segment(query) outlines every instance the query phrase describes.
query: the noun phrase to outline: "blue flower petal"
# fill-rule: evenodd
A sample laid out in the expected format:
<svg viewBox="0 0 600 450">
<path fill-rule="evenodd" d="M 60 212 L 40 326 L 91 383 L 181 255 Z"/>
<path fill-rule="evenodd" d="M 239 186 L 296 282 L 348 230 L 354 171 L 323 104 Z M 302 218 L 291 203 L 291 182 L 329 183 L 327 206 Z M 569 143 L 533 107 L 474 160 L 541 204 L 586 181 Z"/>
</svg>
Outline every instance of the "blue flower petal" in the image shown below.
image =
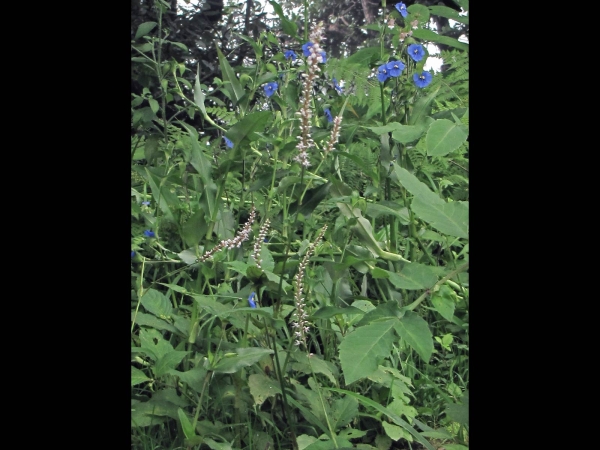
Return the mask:
<svg viewBox="0 0 600 450">
<path fill-rule="evenodd" d="M 289 50 L 285 51 L 284 55 L 286 59 L 290 59 L 291 57 L 292 61 L 295 61 L 297 58 L 297 54 L 292 50 Z"/>
<path fill-rule="evenodd" d="M 227 147 L 229 148 L 233 148 L 234 146 L 233 142 L 226 137 L 224 135 L 223 138 L 225 141 Z"/>
<path fill-rule="evenodd" d="M 416 73 L 413 76 L 413 82 L 414 80 L 416 86 L 420 88 L 423 88 L 427 86 L 431 83 L 432 79 L 432 74 L 429 72 L 425 71 L 420 74 Z"/>
<path fill-rule="evenodd" d="M 325 108 L 324 111 L 327 118 L 328 122 L 333 122 L 333 118 L 329 108 Z"/>
<path fill-rule="evenodd" d="M 386 67 L 386 64 L 382 64 L 384 65 L 379 66 L 378 71 L 378 79 L 380 82 L 384 82 L 389 76 L 389 73 Z"/>
<path fill-rule="evenodd" d="M 278 83 L 276 82 L 270 82 L 272 83 L 267 83 L 264 87 L 265 95 L 266 93 L 267 97 L 271 97 L 274 94 L 278 87 Z"/>
<path fill-rule="evenodd" d="M 252 292 L 248 298 L 248 301 L 251 308 L 255 308 L 257 307 L 255 301 L 254 302 L 255 292 Z"/>
<path fill-rule="evenodd" d="M 309 48 L 313 46 L 314 45 L 312 42 L 308 42 L 303 45 L 302 46 L 303 53 L 305 57 L 306 57 L 310 56 L 310 52 Z"/>
<path fill-rule="evenodd" d="M 396 4 L 395 7 L 399 12 L 402 16 L 404 18 L 406 18 L 408 14 L 408 12 L 406 8 L 406 5 L 402 2 L 400 2 Z"/>
<path fill-rule="evenodd" d="M 420 61 L 425 55 L 425 51 L 422 45 L 418 44 L 411 44 L 410 46 L 409 44 L 407 51 L 410 57 L 416 62 Z"/>
<path fill-rule="evenodd" d="M 153 231 L 149 230 L 146 230 L 143 232 L 144 236 L 152 238 L 155 237 L 155 233 Z"/>
</svg>

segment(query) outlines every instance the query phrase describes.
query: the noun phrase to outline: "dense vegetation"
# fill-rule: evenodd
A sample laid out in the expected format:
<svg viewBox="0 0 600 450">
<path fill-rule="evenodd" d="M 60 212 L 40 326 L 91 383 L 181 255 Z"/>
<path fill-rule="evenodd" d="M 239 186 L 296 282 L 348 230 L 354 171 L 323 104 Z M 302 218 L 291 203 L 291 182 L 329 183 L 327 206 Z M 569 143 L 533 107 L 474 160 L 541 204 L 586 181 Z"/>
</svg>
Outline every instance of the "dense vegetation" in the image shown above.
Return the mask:
<svg viewBox="0 0 600 450">
<path fill-rule="evenodd" d="M 353 41 L 329 53 L 330 22 L 320 22 L 306 0 L 298 15 L 289 13 L 292 2 L 269 1 L 278 18 L 262 28 L 266 16 L 256 17 L 257 1 L 227 6 L 218 1 L 203 2 L 204 14 L 173 15 L 177 2 L 132 1 L 131 268 L 132 449 L 314 449 L 468 448 L 469 328 L 468 149 L 468 44 L 433 31 L 431 25 L 452 19 L 468 27 L 468 0 L 456 0 L 451 8 L 426 2 L 385 4 L 358 27 L 367 31 L 362 42 Z M 425 71 L 428 41 L 442 45 L 443 72 Z M 177 23 L 188 20 L 198 27 L 185 29 Z"/>
</svg>

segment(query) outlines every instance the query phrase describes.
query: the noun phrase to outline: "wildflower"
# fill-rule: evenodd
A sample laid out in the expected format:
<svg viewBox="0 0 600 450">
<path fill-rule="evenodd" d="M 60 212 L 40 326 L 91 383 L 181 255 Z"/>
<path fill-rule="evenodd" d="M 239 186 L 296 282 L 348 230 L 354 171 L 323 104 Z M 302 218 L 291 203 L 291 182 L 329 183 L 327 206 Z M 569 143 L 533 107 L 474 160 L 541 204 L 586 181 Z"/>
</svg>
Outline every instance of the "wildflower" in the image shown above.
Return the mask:
<svg viewBox="0 0 600 450">
<path fill-rule="evenodd" d="M 384 65 L 379 66 L 378 71 L 378 79 L 380 82 L 384 82 L 389 76 L 388 70 L 387 69 L 386 64 L 382 64 Z"/>
<path fill-rule="evenodd" d="M 413 75 L 413 79 L 417 87 L 422 88 L 423 88 L 430 84 L 432 80 L 432 76 L 430 72 L 425 71 L 420 74 L 416 73 Z"/>
<path fill-rule="evenodd" d="M 343 89 L 338 83 L 335 77 L 332 79 L 334 87 L 339 94 L 341 94 L 343 93 Z"/>
<path fill-rule="evenodd" d="M 395 7 L 402 16 L 404 18 L 406 18 L 408 14 L 408 12 L 406 8 L 406 5 L 402 2 L 400 2 L 396 4 Z"/>
<path fill-rule="evenodd" d="M 255 260 L 257 267 L 262 269 L 261 265 L 263 261 L 261 260 L 260 255 L 262 244 L 267 241 L 266 235 L 270 226 L 270 220 L 266 219 L 264 223 L 261 227 L 257 236 L 254 243 L 253 259 Z"/>
<path fill-rule="evenodd" d="M 254 300 L 255 294 L 255 292 L 252 292 L 248 298 L 248 302 L 251 308 L 256 308 L 256 304 Z"/>
<path fill-rule="evenodd" d="M 340 132 L 342 117 L 337 115 L 333 120 L 333 127 L 331 133 L 330 139 L 325 149 L 324 150 L 326 154 L 332 151 L 334 146 L 338 141 Z"/>
<path fill-rule="evenodd" d="M 150 202 L 148 201 L 144 201 L 140 204 L 147 206 L 151 205 L 150 204 Z"/>
<path fill-rule="evenodd" d="M 419 28 L 418 27 L 418 21 L 416 18 L 414 21 L 410 22 L 411 25 L 413 29 Z"/>
<path fill-rule="evenodd" d="M 270 82 L 272 83 L 267 83 L 264 87 L 265 95 L 266 93 L 267 97 L 271 97 L 277 89 L 278 87 L 278 83 L 276 82 Z"/>
<path fill-rule="evenodd" d="M 413 33 L 412 30 L 408 32 L 401 32 L 399 36 L 400 41 L 402 41 L 408 36 L 412 36 Z"/>
<path fill-rule="evenodd" d="M 295 340 L 295 345 L 299 346 L 303 343 L 306 349 L 307 346 L 306 339 L 306 333 L 310 332 L 309 322 L 307 321 L 308 315 L 305 310 L 306 306 L 305 298 L 303 298 L 303 280 L 305 269 L 308 264 L 309 260 L 319 242 L 321 241 L 327 228 L 326 224 L 322 229 L 316 240 L 309 246 L 299 266 L 298 272 L 295 277 L 295 296 L 294 294 L 296 312 L 295 310 L 296 321 L 292 323 L 292 328 L 296 330 L 294 333 L 299 339 Z"/>
<path fill-rule="evenodd" d="M 407 50 L 410 57 L 416 62 L 420 61 L 425 55 L 425 52 L 423 46 L 419 44 L 410 44 Z"/>
<path fill-rule="evenodd" d="M 324 111 L 326 116 L 329 123 L 333 122 L 333 118 L 329 108 L 325 108 Z"/>
<path fill-rule="evenodd" d="M 250 215 L 247 221 L 242 228 L 233 239 L 223 240 L 213 248 L 205 252 L 198 260 L 200 262 L 204 262 L 217 252 L 224 248 L 232 249 L 236 247 L 241 247 L 242 242 L 247 241 L 251 232 L 251 227 L 254 222 L 256 215 L 256 211 L 253 204 Z"/>
<path fill-rule="evenodd" d="M 396 77 L 400 75 L 405 66 L 406 65 L 402 62 L 397 60 L 398 61 L 391 61 L 386 64 L 386 68 L 388 71 L 390 77 Z"/>
<path fill-rule="evenodd" d="M 303 55 L 306 57 L 310 56 L 310 46 L 311 48 L 314 44 L 312 42 L 308 42 L 302 45 Z"/>
<path fill-rule="evenodd" d="M 131 253 L 131 258 L 134 258 L 136 254 L 136 252 L 132 250 Z"/>
<path fill-rule="evenodd" d="M 325 51 L 321 51 L 320 53 L 321 57 L 321 60 L 318 62 L 325 63 L 326 63 L 327 60 Z"/>
<path fill-rule="evenodd" d="M 143 232 L 144 236 L 148 237 L 153 238 L 155 237 L 155 233 L 153 231 L 149 230 L 146 230 Z"/>
<path fill-rule="evenodd" d="M 223 136 L 223 138 L 225 141 L 227 147 L 229 148 L 233 148 L 234 145 L 232 141 L 227 138 L 228 137 Z"/>
<path fill-rule="evenodd" d="M 297 58 L 297 54 L 292 50 L 289 50 L 285 51 L 284 55 L 286 59 L 290 59 L 291 57 L 292 61 L 295 61 Z"/>
</svg>

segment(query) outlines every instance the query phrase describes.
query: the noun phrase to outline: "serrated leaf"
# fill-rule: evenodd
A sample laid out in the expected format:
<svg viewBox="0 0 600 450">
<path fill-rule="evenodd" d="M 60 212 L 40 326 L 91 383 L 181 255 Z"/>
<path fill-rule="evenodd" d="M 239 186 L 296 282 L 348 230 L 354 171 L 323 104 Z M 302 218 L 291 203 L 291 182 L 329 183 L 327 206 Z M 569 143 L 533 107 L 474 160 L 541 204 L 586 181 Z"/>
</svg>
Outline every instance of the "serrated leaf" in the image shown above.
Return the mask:
<svg viewBox="0 0 600 450">
<path fill-rule="evenodd" d="M 401 427 L 389 423 L 384 421 L 381 422 L 381 423 L 386 433 L 392 440 L 396 441 L 402 438 L 412 442 L 412 436 L 405 430 Z"/>
<path fill-rule="evenodd" d="M 434 308 L 447 320 L 451 321 L 454 315 L 455 306 L 456 306 L 454 299 L 454 291 L 449 287 L 444 285 L 441 286 L 439 291 L 437 291 L 433 294 L 431 298 L 431 302 Z"/>
<path fill-rule="evenodd" d="M 281 394 L 281 390 L 278 382 L 275 380 L 263 374 L 253 374 L 248 377 L 248 387 L 256 405 L 260 407 L 268 397 L 273 397 L 277 394 Z"/>
<path fill-rule="evenodd" d="M 143 371 L 140 370 L 132 366 L 131 369 L 131 386 L 133 386 L 142 383 L 146 381 L 150 381 L 151 379 L 146 376 Z"/>
<path fill-rule="evenodd" d="M 358 328 L 354 331 L 346 335 L 339 347 L 339 351 L 340 361 L 346 386 L 362 378 L 368 377 L 372 373 L 377 370 L 378 366 L 379 360 L 389 355 L 393 340 L 393 334 L 391 330 L 397 322 L 397 318 L 373 323 Z"/>
<path fill-rule="evenodd" d="M 463 127 L 447 119 L 440 119 L 433 122 L 428 129 L 426 138 L 427 152 L 428 156 L 443 156 L 459 148 L 466 140 L 468 136 Z"/>
<path fill-rule="evenodd" d="M 173 311 L 172 305 L 168 299 L 160 292 L 154 289 L 150 288 L 145 292 L 141 298 L 141 303 L 147 311 L 151 313 L 160 318 L 166 318 L 170 317 Z"/>
<path fill-rule="evenodd" d="M 214 373 L 234 373 L 259 361 L 263 356 L 274 353 L 271 349 L 257 348 L 240 348 L 236 350 L 237 355 L 232 357 L 228 357 L 221 359 L 213 369 Z"/>
<path fill-rule="evenodd" d="M 135 39 L 137 39 L 140 37 L 147 35 L 153 29 L 157 26 L 157 22 L 148 21 L 150 22 L 145 22 L 139 25 L 135 35 Z"/>
<path fill-rule="evenodd" d="M 404 315 L 399 321 L 395 323 L 394 328 L 400 337 L 405 340 L 407 344 L 411 346 L 423 360 L 427 363 L 429 362 L 433 349 L 433 336 L 426 321 L 417 314 L 412 311 L 406 311 Z"/>
<path fill-rule="evenodd" d="M 158 360 L 153 368 L 155 377 L 157 378 L 165 374 L 172 369 L 174 369 L 179 365 L 182 360 L 189 352 L 187 351 L 178 351 L 174 350 L 165 354 Z"/>
</svg>

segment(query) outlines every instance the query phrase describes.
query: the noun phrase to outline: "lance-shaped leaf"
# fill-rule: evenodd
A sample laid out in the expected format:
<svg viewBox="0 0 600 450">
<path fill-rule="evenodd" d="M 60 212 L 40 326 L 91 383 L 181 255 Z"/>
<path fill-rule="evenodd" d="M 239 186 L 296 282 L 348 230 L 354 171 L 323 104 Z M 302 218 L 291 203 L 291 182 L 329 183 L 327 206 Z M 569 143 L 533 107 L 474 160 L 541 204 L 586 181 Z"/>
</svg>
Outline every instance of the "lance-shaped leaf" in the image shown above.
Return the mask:
<svg viewBox="0 0 600 450">
<path fill-rule="evenodd" d="M 271 349 L 257 348 L 240 348 L 236 350 L 237 356 L 227 357 L 220 360 L 214 368 L 214 372 L 219 373 L 234 373 L 257 362 L 266 355 L 274 353 Z"/>
<path fill-rule="evenodd" d="M 268 121 L 272 116 L 272 111 L 260 111 L 248 114 L 240 121 L 235 124 L 227 131 L 226 135 L 234 144 L 236 148 L 245 140 L 249 142 L 259 139 L 260 137 L 256 132 L 263 132 Z"/>
<path fill-rule="evenodd" d="M 142 371 L 132 366 L 131 369 L 131 386 L 142 383 L 143 382 L 151 380 L 151 379 L 146 376 Z"/>
<path fill-rule="evenodd" d="M 435 121 L 431 124 L 426 136 L 427 154 L 431 156 L 443 156 L 459 148 L 466 140 L 468 136 L 463 126 L 446 119 L 440 119 Z"/>
<path fill-rule="evenodd" d="M 430 30 L 424 29 L 414 29 L 412 37 L 426 41 L 435 42 L 447 45 L 463 50 L 468 51 L 469 49 L 469 45 L 465 43 L 461 42 L 456 39 L 446 36 L 442 36 Z"/>
<path fill-rule="evenodd" d="M 221 51 L 218 46 L 216 47 L 219 59 L 219 62 L 223 78 L 224 81 L 228 82 L 225 86 L 230 95 L 230 98 L 235 107 L 244 95 L 245 92 L 236 76 L 234 71 Z"/>
<path fill-rule="evenodd" d="M 442 233 L 457 237 L 468 238 L 468 202 L 457 202 L 447 203 L 409 172 L 396 164 L 394 164 L 394 169 L 400 183 L 410 192 L 414 195 L 412 206 L 413 211 L 418 217 L 427 222 Z"/>
</svg>

